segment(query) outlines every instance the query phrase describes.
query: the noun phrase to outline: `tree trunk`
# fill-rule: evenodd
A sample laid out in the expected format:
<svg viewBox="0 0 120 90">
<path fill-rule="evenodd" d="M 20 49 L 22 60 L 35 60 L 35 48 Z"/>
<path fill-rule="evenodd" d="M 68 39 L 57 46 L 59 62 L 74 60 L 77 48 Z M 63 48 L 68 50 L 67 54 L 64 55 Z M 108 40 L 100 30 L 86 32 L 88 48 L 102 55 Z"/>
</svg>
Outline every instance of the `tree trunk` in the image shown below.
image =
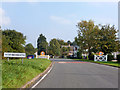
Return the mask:
<svg viewBox="0 0 120 90">
<path fill-rule="evenodd" d="M 88 49 L 88 57 L 90 61 L 91 50 L 90 52 L 90 46 Z"/>
</svg>

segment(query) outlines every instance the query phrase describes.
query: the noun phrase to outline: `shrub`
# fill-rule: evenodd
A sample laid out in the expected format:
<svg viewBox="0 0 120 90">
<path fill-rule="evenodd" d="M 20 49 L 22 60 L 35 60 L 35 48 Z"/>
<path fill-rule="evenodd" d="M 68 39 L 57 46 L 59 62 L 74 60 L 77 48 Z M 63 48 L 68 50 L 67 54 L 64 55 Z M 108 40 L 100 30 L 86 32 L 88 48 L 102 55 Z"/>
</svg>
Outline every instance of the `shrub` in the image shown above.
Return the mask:
<svg viewBox="0 0 120 90">
<path fill-rule="evenodd" d="M 94 56 L 91 52 L 89 56 L 88 55 L 89 60 L 94 60 Z"/>
<path fill-rule="evenodd" d="M 120 64 L 120 53 L 118 56 L 117 54 L 117 59 Z"/>
<path fill-rule="evenodd" d="M 114 59 L 114 55 L 108 55 L 108 57 L 107 61 L 115 60 Z"/>
<path fill-rule="evenodd" d="M 77 52 L 77 57 L 78 59 L 82 59 L 82 56 L 81 52 Z"/>
</svg>

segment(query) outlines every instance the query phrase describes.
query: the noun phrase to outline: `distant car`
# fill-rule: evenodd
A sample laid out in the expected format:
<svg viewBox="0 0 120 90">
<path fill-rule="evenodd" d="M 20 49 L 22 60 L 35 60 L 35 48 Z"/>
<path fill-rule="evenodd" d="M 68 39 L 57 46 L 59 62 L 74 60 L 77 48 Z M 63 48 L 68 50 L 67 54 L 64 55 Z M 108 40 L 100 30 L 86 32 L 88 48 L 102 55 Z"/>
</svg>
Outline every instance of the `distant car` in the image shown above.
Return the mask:
<svg viewBox="0 0 120 90">
<path fill-rule="evenodd" d="M 34 59 L 34 55 L 29 55 L 28 54 L 27 59 Z"/>
<path fill-rule="evenodd" d="M 49 55 L 51 59 L 52 58 L 55 57 L 53 55 Z"/>
</svg>

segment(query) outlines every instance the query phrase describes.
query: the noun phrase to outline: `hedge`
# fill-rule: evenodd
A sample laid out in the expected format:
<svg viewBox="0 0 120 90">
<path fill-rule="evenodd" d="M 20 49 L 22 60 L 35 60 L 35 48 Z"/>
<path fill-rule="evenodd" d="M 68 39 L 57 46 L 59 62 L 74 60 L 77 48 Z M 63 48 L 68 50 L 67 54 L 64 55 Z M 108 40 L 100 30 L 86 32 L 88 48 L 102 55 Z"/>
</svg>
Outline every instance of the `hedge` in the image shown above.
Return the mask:
<svg viewBox="0 0 120 90">
<path fill-rule="evenodd" d="M 120 55 L 117 55 L 117 59 L 119 63 L 120 61 Z"/>
<path fill-rule="evenodd" d="M 94 60 L 94 55 L 91 53 L 89 57 L 89 60 Z"/>
<path fill-rule="evenodd" d="M 107 61 L 111 61 L 114 60 L 114 55 L 108 55 L 108 57 Z"/>
</svg>

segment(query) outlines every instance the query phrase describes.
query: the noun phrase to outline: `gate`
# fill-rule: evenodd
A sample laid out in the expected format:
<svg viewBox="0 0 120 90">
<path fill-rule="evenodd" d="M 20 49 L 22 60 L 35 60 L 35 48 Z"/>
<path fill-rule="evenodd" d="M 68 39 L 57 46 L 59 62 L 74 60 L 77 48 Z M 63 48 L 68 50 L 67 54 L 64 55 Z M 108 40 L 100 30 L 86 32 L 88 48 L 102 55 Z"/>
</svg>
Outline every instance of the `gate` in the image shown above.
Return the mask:
<svg viewBox="0 0 120 90">
<path fill-rule="evenodd" d="M 107 63 L 107 55 L 98 56 L 100 55 L 94 55 L 94 61 L 106 61 Z"/>
</svg>

